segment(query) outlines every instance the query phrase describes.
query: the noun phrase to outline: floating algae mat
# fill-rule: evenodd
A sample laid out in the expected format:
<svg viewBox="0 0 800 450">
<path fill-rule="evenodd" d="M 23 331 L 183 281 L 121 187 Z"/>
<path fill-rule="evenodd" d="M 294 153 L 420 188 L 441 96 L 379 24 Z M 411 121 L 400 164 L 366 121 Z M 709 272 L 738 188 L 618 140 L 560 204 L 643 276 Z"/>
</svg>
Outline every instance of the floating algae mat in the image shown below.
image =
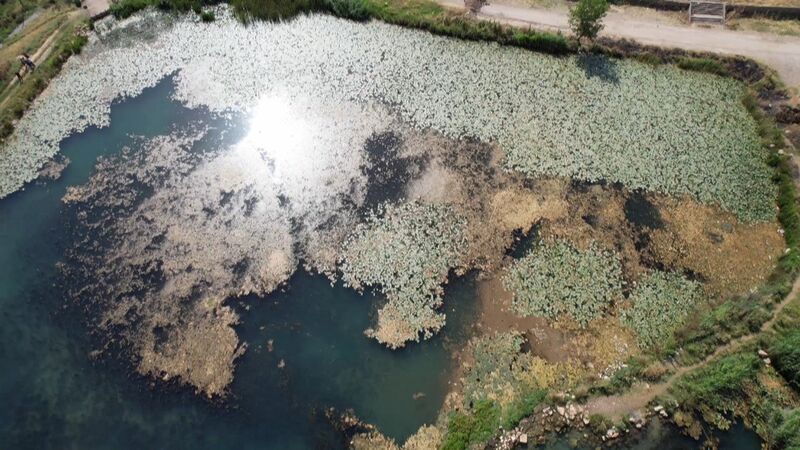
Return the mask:
<svg viewBox="0 0 800 450">
<path fill-rule="evenodd" d="M 25 362 L 0 376 L 0 389 L 10 405 L 0 417 L 0 435 L 14 447 L 335 448 L 347 446 L 355 421 L 374 438 L 436 443 L 449 412 L 487 395 L 497 397 L 502 415 L 531 389 L 560 388 L 558 370 L 570 367 L 570 381 L 614 371 L 631 355 L 666 338 L 692 310 L 729 293 L 745 293 L 763 283 L 785 246 L 775 221 L 774 190 L 754 122 L 740 102 L 743 86 L 719 77 L 590 56 L 557 58 L 485 43 L 464 42 L 376 22 L 362 24 L 320 15 L 301 16 L 290 22 L 240 25 L 223 6 L 212 23 L 146 11 L 122 22 L 100 21 L 83 54 L 74 57 L 22 120 L 0 154 L 0 261 L 12 269 L 0 279 L 2 315 L 14 325 L 3 329 L 2 355 Z M 517 358 L 540 332 L 508 326 L 494 337 L 478 293 L 486 281 L 499 280 L 488 309 L 510 295 L 508 312 L 520 323 L 559 322 L 569 346 L 589 341 L 593 333 L 617 338 L 619 350 L 590 345 L 573 360 L 550 362 L 538 349 Z M 629 220 L 632 202 L 659 220 Z M 512 255 L 516 240 L 534 231 L 523 255 Z M 494 362 L 470 368 L 470 348 Z M 479 389 L 485 376 L 494 382 L 488 395 Z M 528 366 L 550 376 L 536 380 Z M 656 327 L 668 312 L 669 327 Z M 664 294 L 681 300 L 665 304 Z"/>
</svg>

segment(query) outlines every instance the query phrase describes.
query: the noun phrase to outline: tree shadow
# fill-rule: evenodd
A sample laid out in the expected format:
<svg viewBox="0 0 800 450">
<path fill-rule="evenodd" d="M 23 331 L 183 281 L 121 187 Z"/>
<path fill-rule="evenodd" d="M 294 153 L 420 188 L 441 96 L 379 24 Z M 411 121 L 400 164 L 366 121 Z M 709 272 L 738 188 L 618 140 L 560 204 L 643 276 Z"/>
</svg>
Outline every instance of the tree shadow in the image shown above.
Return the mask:
<svg viewBox="0 0 800 450">
<path fill-rule="evenodd" d="M 580 54 L 577 58 L 577 64 L 584 72 L 587 78 L 597 78 L 602 81 L 614 84 L 619 84 L 618 67 L 618 63 L 614 60 L 602 55 L 586 54 Z"/>
</svg>

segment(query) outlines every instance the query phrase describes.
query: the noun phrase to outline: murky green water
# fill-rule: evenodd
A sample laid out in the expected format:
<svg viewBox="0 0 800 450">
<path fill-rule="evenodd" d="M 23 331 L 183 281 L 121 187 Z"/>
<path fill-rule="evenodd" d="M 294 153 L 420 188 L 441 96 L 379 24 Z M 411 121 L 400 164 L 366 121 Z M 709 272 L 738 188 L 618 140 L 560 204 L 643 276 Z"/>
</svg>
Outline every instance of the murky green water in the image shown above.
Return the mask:
<svg viewBox="0 0 800 450">
<path fill-rule="evenodd" d="M 65 299 L 65 282 L 55 267 L 73 243 L 66 229 L 74 220 L 75 210 L 60 201 L 68 186 L 84 184 L 92 172 L 97 156 L 114 154 L 137 140 L 133 136 L 159 136 L 196 121 L 232 128 L 229 139 L 236 139 L 238 125 L 191 110 L 169 100 L 172 84 L 166 80 L 138 97 L 112 107 L 111 127 L 87 130 L 62 142 L 61 153 L 72 160 L 60 179 L 43 184 L 34 183 L 0 202 L 0 331 L 0 355 L 4 368 L 0 373 L 0 395 L 4 406 L 0 415 L 0 448 L 109 449 L 147 448 L 194 449 L 271 449 L 340 448 L 345 444 L 323 415 L 324 408 L 353 409 L 359 417 L 378 426 L 387 435 L 402 440 L 423 424 L 434 421 L 448 387 L 447 382 L 453 366 L 449 350 L 468 336 L 475 306 L 472 281 L 469 275 L 450 283 L 444 296 L 449 320 L 444 332 L 427 341 L 392 352 L 362 334 L 372 322 L 375 304 L 370 294 L 360 295 L 339 285 L 331 287 L 327 279 L 300 271 L 291 277 L 285 288 L 264 298 L 246 297 L 232 302 L 243 319 L 235 331 L 250 346 L 238 363 L 230 398 L 223 403 L 208 402 L 187 389 L 134 376 L 127 360 L 89 358 L 99 340 L 87 334 L 84 320 L 93 313 Z M 646 448 L 687 448 L 695 444 L 670 431 L 647 438 Z M 751 434 L 736 429 L 736 448 L 759 448 Z"/>
</svg>

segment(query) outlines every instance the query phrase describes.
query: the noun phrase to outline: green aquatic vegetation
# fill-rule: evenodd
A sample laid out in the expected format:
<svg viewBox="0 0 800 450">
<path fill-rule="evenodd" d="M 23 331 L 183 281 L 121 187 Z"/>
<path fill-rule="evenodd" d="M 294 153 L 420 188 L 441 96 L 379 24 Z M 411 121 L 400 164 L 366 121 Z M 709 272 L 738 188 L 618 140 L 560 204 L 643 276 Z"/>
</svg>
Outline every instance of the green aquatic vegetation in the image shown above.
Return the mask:
<svg viewBox="0 0 800 450">
<path fill-rule="evenodd" d="M 215 22 L 203 24 L 196 15 L 169 16 L 150 11 L 122 24 L 100 23 L 85 55 L 72 59 L 66 70 L 50 85 L 50 95 L 39 99 L 21 120 L 0 156 L 0 197 L 9 194 L 34 177 L 39 167 L 58 151 L 58 142 L 74 131 L 107 124 L 110 104 L 118 98 L 135 95 L 169 74 L 176 73 L 176 98 L 191 107 L 206 107 L 213 112 L 250 112 L 261 98 L 279 90 L 311 96 L 332 104 L 350 100 L 367 103 L 379 100 L 390 105 L 401 119 L 419 128 L 436 130 L 451 138 L 472 138 L 497 143 L 506 152 L 505 167 L 531 177 L 562 176 L 593 182 L 601 180 L 668 194 L 690 195 L 704 202 L 716 203 L 749 221 L 774 219 L 775 192 L 756 123 L 742 103 L 743 85 L 733 80 L 687 71 L 589 55 L 556 57 L 507 46 L 448 38 L 373 21 L 362 24 L 321 15 L 299 16 L 290 22 L 239 24 L 229 7 L 218 7 Z M 486 37 L 501 32 L 486 24 Z M 95 89 L 110 79 L 116 80 L 108 89 Z"/>
<path fill-rule="evenodd" d="M 689 312 L 696 308 L 703 298 L 702 289 L 699 283 L 687 279 L 679 273 L 671 273 L 659 271 L 655 271 L 641 279 L 635 287 L 630 297 L 631 307 L 623 310 L 620 317 L 623 324 L 631 328 L 638 336 L 640 341 L 644 346 L 651 347 L 665 342 L 678 327 L 682 325 Z"/>
<path fill-rule="evenodd" d="M 515 363 L 518 357 L 524 338 L 518 333 L 500 333 L 472 341 L 472 348 L 473 363 L 465 373 L 463 390 L 465 402 L 473 401 L 492 397 L 498 392 L 504 389 L 514 378 L 513 374 Z"/>
<path fill-rule="evenodd" d="M 372 286 L 377 288 L 386 296 L 387 304 L 379 310 L 377 328 L 367 330 L 367 334 L 392 348 L 403 347 L 407 341 L 418 341 L 421 334 L 426 339 L 440 329 L 445 323 L 445 315 L 438 311 L 442 303 L 443 285 L 447 279 L 448 272 L 459 265 L 461 256 L 466 245 L 465 222 L 447 206 L 404 203 L 397 205 L 387 205 L 369 214 L 365 222 L 358 224 L 351 236 L 344 244 L 340 267 L 344 281 L 356 289 Z"/>
<path fill-rule="evenodd" d="M 567 315 L 584 326 L 591 320 L 600 316 L 615 299 L 620 296 L 623 284 L 621 264 L 619 258 L 611 252 L 601 249 L 595 245 L 585 250 L 577 249 L 565 241 L 555 241 L 541 244 L 511 266 L 503 279 L 504 286 L 514 294 L 512 305 L 515 312 L 523 316 L 541 316 L 551 318 Z"/>
</svg>

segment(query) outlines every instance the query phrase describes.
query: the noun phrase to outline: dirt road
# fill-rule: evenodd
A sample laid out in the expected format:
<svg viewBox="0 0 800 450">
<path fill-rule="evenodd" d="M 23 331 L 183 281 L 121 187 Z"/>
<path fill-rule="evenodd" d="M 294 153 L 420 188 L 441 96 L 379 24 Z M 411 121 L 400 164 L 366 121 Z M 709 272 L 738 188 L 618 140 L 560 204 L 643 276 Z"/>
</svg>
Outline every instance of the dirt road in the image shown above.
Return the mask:
<svg viewBox="0 0 800 450">
<path fill-rule="evenodd" d="M 610 11 L 604 20 L 605 28 L 601 32 L 601 36 L 631 39 L 643 44 L 665 47 L 675 47 L 690 50 L 741 55 L 761 62 L 775 69 L 786 84 L 795 87 L 800 86 L 800 38 L 762 33 L 728 30 L 716 27 L 702 27 L 667 23 L 654 17 L 641 17 L 627 14 L 623 11 Z M 568 16 L 567 11 L 511 6 L 492 3 L 483 7 L 478 16 L 485 19 L 495 20 L 519 26 L 569 33 Z M 437 0 L 444 6 L 463 9 L 463 0 Z"/>
</svg>

